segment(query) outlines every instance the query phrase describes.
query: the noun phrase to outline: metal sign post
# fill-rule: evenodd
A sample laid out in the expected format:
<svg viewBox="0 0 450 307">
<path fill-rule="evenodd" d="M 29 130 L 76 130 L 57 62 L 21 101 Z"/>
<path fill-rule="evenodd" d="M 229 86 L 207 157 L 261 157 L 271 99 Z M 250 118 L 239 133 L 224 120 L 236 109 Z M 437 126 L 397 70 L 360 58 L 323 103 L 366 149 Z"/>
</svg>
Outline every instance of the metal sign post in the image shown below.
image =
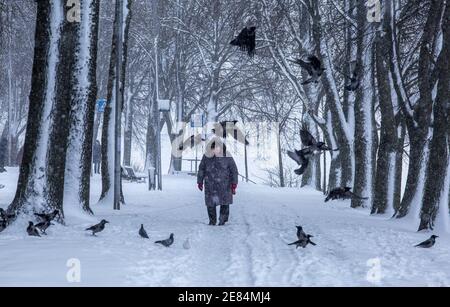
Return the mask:
<svg viewBox="0 0 450 307">
<path fill-rule="evenodd" d="M 162 178 L 161 155 L 161 140 L 160 129 L 159 90 L 159 71 L 158 62 L 159 58 L 158 45 L 160 31 L 159 0 L 152 0 L 152 32 L 154 39 L 154 68 L 155 74 L 154 78 L 155 82 L 155 87 L 153 111 L 153 115 L 155 128 L 156 146 L 156 158 L 155 165 L 156 169 L 158 182 L 157 183 L 158 190 L 162 190 Z"/>
<path fill-rule="evenodd" d="M 114 210 L 120 210 L 120 204 L 121 200 L 120 196 L 121 182 L 121 116 L 122 112 L 121 77 L 121 71 L 123 58 L 122 46 L 123 48 L 123 8 L 123 0 L 116 0 L 116 15 L 117 19 L 116 24 L 116 30 L 117 34 L 116 39 L 116 52 L 115 87 L 115 131 L 114 146 L 115 150 L 114 153 Z"/>
<path fill-rule="evenodd" d="M 197 128 L 204 128 L 206 119 L 206 116 L 203 114 L 193 114 L 190 125 L 194 130 L 194 134 L 195 136 L 197 132 Z M 198 146 L 195 146 L 195 169 L 196 175 L 198 172 L 198 160 L 199 162 L 198 155 Z M 202 132 L 202 138 L 203 136 L 203 130 Z"/>
</svg>

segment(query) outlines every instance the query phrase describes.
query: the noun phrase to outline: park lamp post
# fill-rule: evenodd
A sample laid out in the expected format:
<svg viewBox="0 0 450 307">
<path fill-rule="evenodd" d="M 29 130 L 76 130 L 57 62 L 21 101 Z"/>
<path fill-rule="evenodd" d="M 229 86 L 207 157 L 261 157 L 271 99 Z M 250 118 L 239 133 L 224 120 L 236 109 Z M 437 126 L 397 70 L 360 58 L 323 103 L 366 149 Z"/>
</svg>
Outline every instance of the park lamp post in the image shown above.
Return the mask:
<svg viewBox="0 0 450 307">
<path fill-rule="evenodd" d="M 158 128 L 157 132 L 158 138 L 157 136 L 158 142 L 158 148 L 157 152 L 158 152 L 157 162 L 158 186 L 158 190 L 162 190 L 162 159 L 161 154 L 162 150 L 161 141 L 161 134 L 159 125 L 160 121 L 160 117 L 159 116 L 158 124 Z M 158 110 L 160 114 L 164 113 L 165 112 L 170 112 L 170 100 L 158 99 Z"/>
<path fill-rule="evenodd" d="M 156 153 L 157 154 L 156 159 L 155 168 L 151 167 L 148 168 L 149 183 L 148 190 L 154 190 L 158 187 L 158 190 L 162 190 L 162 165 L 161 150 L 162 152 L 161 139 L 160 124 L 161 116 L 159 116 L 155 122 L 156 126 L 156 144 L 157 148 Z M 158 115 L 165 112 L 170 112 L 170 100 L 157 99 L 158 106 L 157 107 Z"/>
</svg>

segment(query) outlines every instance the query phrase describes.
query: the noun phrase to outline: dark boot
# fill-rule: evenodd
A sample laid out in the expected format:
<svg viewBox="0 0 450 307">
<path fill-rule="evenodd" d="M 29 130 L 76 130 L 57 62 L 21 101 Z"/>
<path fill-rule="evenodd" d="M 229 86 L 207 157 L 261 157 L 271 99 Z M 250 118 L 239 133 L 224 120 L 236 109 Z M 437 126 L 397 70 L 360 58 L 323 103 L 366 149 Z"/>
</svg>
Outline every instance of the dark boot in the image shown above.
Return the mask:
<svg viewBox="0 0 450 307">
<path fill-rule="evenodd" d="M 219 226 L 221 226 L 225 225 L 226 222 L 228 222 L 229 216 L 229 205 L 224 205 L 220 207 L 220 215 L 219 222 L 220 220 Z"/>
<path fill-rule="evenodd" d="M 209 221 L 209 225 L 211 226 L 215 226 L 217 223 L 217 216 L 216 207 L 208 206 L 207 205 L 207 209 L 210 223 Z"/>
</svg>

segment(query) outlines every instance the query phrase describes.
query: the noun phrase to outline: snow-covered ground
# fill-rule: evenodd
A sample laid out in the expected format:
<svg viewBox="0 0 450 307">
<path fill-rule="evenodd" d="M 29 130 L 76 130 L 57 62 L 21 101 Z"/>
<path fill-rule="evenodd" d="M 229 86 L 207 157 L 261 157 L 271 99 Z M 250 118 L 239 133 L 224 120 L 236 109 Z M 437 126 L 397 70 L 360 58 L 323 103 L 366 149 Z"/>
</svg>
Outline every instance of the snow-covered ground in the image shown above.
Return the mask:
<svg viewBox="0 0 450 307">
<path fill-rule="evenodd" d="M 369 216 L 367 210 L 351 210 L 348 202 L 324 203 L 321 193 L 306 189 L 272 189 L 265 186 L 240 183 L 229 223 L 226 227 L 211 227 L 206 225 L 207 218 L 202 195 L 196 188 L 194 177 L 164 177 L 164 192 L 149 192 L 144 184 L 124 184 L 124 190 L 127 203 L 119 212 L 112 211 L 112 205 L 103 207 L 94 204 L 95 217 L 69 217 L 66 226 L 56 225 L 48 230 L 48 236 L 39 238 L 28 237 L 25 231 L 27 220 L 20 220 L 0 234 L 0 286 L 235 286 L 450 286 L 450 236 L 442 234 L 434 248 L 427 250 L 412 247 L 429 237 L 431 233 L 417 233 L 405 222 Z M 17 169 L 9 169 L 8 173 L 0 175 L 0 183 L 7 186 L 0 191 L 0 207 L 6 207 L 13 197 L 17 180 Z M 295 225 L 302 225 L 307 233 L 313 234 L 316 245 L 301 249 L 286 245 L 296 239 Z M 69 283 L 66 278 L 69 259 L 78 259 L 80 263 L 81 283 Z M 111 222 L 98 237 L 93 237 L 83 229 L 104 218 Z M 154 240 L 167 238 L 172 231 L 175 235 L 175 243 L 170 249 L 153 244 Z M 93 181 L 92 202 L 97 201 L 100 188 L 100 179 L 97 175 Z M 142 239 L 137 235 L 141 222 L 145 225 L 151 240 Z M 183 249 L 183 243 L 189 237 L 191 249 Z"/>
</svg>

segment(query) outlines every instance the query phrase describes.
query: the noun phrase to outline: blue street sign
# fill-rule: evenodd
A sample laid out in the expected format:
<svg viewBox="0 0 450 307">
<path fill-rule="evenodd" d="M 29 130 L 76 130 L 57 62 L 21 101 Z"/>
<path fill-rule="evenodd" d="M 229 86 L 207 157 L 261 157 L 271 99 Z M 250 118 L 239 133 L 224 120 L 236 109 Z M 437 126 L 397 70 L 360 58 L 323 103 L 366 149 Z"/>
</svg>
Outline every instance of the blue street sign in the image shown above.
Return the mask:
<svg viewBox="0 0 450 307">
<path fill-rule="evenodd" d="M 203 114 L 194 114 L 191 118 L 191 128 L 197 128 L 204 127 L 206 123 L 206 116 Z"/>
<path fill-rule="evenodd" d="M 97 102 L 97 112 L 100 113 L 104 113 L 107 102 L 107 100 L 105 99 L 98 99 Z"/>
</svg>

